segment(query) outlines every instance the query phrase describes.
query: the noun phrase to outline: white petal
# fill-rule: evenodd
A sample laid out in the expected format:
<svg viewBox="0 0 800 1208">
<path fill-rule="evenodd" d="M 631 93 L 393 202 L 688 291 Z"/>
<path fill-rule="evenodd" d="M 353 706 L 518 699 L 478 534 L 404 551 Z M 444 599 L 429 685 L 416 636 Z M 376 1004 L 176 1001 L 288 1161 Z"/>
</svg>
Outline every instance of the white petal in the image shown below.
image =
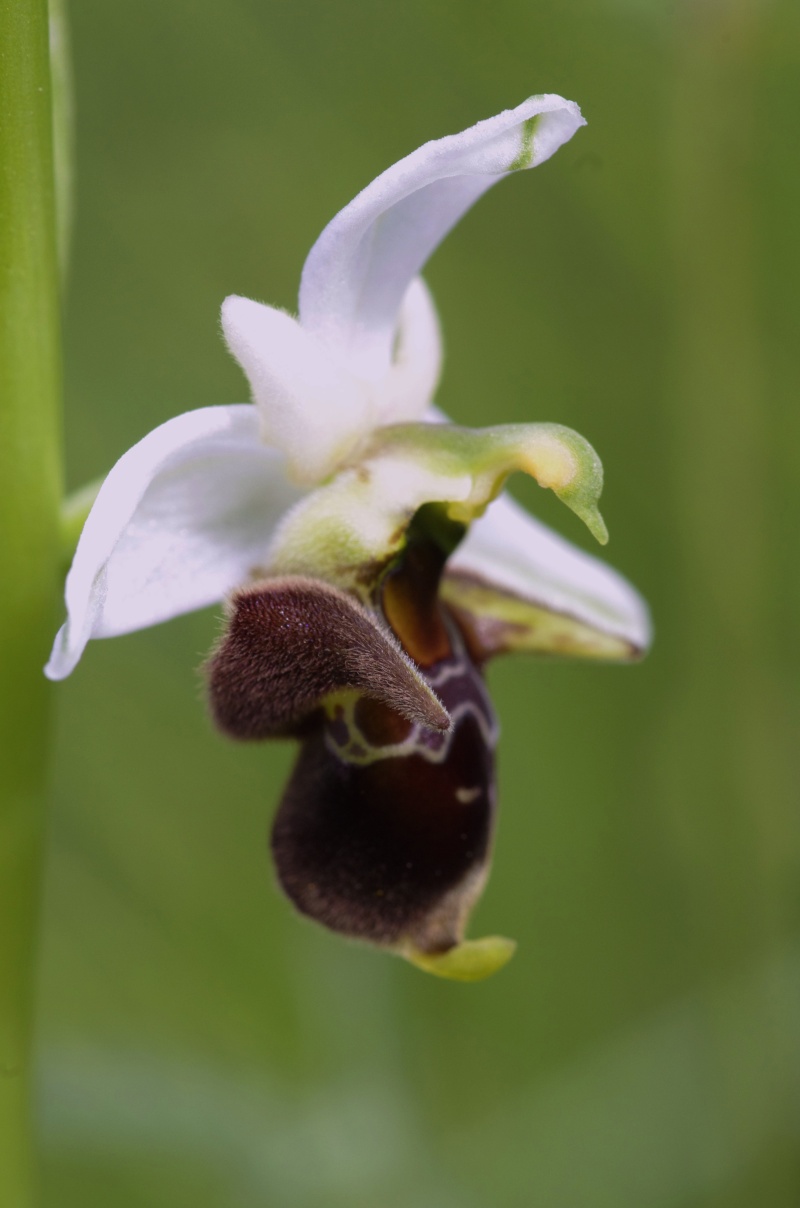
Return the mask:
<svg viewBox="0 0 800 1208">
<path fill-rule="evenodd" d="M 442 346 L 440 326 L 432 297 L 422 278 L 417 277 L 411 283 L 402 301 L 399 317 L 393 363 L 377 394 L 377 424 L 385 425 L 422 419 L 435 393 L 440 378 L 442 359 Z"/>
<path fill-rule="evenodd" d="M 483 517 L 472 525 L 469 534 L 450 559 L 449 568 L 481 577 L 493 585 L 575 618 L 606 633 L 622 638 L 643 652 L 650 645 L 652 632 L 647 606 L 632 586 L 619 574 L 600 560 L 578 549 L 531 516 L 506 494 L 494 502 Z"/>
<path fill-rule="evenodd" d="M 305 264 L 300 289 L 299 311 L 301 324 L 340 351 L 359 374 L 377 379 L 384 373 L 389 362 L 399 308 L 406 289 L 440 241 L 465 212 L 496 181 L 515 169 L 536 166 L 551 156 L 584 122 L 577 104 L 555 95 L 534 96 L 513 110 L 507 110 L 460 133 L 427 143 L 380 175 L 328 224 L 311 250 Z"/>
<path fill-rule="evenodd" d="M 112 636 L 136 630 L 218 601 L 233 588 L 245 582 L 264 555 L 277 520 L 302 494 L 287 482 L 283 457 L 259 441 L 257 413 L 249 404 L 205 408 L 180 415 L 151 432 L 120 459 L 106 478 L 84 527 L 66 585 L 68 619 L 58 635 L 45 674 L 58 680 L 71 673 L 90 638 Z"/>
<path fill-rule="evenodd" d="M 299 482 L 313 483 L 326 476 L 375 425 L 374 393 L 350 374 L 315 336 L 303 330 L 297 321 L 285 312 L 245 298 L 233 296 L 226 298 L 222 308 L 222 326 L 229 348 L 246 373 L 261 419 L 263 440 L 286 453 L 292 475 Z"/>
</svg>

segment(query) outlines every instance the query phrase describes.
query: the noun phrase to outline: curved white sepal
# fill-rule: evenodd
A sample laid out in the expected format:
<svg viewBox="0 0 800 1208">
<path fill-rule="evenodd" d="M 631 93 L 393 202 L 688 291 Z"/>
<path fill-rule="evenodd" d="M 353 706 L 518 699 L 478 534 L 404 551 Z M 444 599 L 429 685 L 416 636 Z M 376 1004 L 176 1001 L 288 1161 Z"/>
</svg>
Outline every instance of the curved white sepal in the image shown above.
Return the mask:
<svg viewBox="0 0 800 1208">
<path fill-rule="evenodd" d="M 304 330 L 295 318 L 282 311 L 242 297 L 230 296 L 223 303 L 221 315 L 223 331 L 230 350 L 245 372 L 261 418 L 263 440 L 286 454 L 292 476 L 299 482 L 312 483 L 325 477 L 375 425 L 375 408 L 371 390 L 356 379 L 314 335 Z"/>
<path fill-rule="evenodd" d="M 442 239 L 466 211 L 495 182 L 514 170 L 535 166 L 547 159 L 585 123 L 575 102 L 550 94 L 529 98 L 519 106 L 481 122 L 460 133 L 426 143 L 377 177 L 326 226 L 308 255 L 302 275 L 299 302 L 300 322 L 343 356 L 363 377 L 382 378 L 389 363 L 400 303 L 409 285 Z"/>
<path fill-rule="evenodd" d="M 435 305 L 429 290 L 422 278 L 417 276 L 410 284 L 401 304 L 392 364 L 377 394 L 377 424 L 381 426 L 423 419 L 434 395 L 440 378 L 442 362 L 442 346 L 441 331 Z"/>
<path fill-rule="evenodd" d="M 478 577 L 494 587 L 542 605 L 546 609 L 565 614 L 601 631 L 622 639 L 643 653 L 649 646 L 652 636 L 650 616 L 644 600 L 620 574 L 600 560 L 580 550 L 530 515 L 506 494 L 492 503 L 483 517 L 476 521 L 449 561 L 448 569 Z"/>
<path fill-rule="evenodd" d="M 264 555 L 277 520 L 302 494 L 287 481 L 283 456 L 260 443 L 256 411 L 249 403 L 205 408 L 179 415 L 151 432 L 116 463 L 103 484 L 84 527 L 66 585 L 67 621 L 57 636 L 45 673 L 53 680 L 70 674 L 90 638 L 113 636 L 143 628 L 218 601 L 233 588 L 245 582 Z"/>
</svg>

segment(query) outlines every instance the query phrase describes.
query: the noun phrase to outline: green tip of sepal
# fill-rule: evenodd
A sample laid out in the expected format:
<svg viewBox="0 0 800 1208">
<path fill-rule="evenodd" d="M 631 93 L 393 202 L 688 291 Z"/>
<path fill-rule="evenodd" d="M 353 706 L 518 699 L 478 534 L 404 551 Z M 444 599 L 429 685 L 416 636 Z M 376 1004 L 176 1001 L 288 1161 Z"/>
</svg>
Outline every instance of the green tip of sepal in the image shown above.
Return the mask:
<svg viewBox="0 0 800 1208">
<path fill-rule="evenodd" d="M 470 982 L 481 981 L 495 974 L 510 961 L 517 947 L 516 941 L 502 936 L 488 936 L 480 939 L 464 941 L 443 953 L 436 954 L 426 953 L 412 947 L 403 950 L 402 955 L 417 968 L 439 977 L 457 981 Z"/>
<path fill-rule="evenodd" d="M 550 486 L 556 495 L 587 527 L 595 539 L 602 545 L 607 544 L 609 537 L 607 528 L 598 507 L 598 502 L 603 486 L 603 468 L 599 457 L 588 441 L 577 433 L 560 425 L 541 425 L 544 435 L 542 442 L 546 450 L 550 444 L 554 452 L 553 460 L 554 470 L 543 482 L 541 474 L 533 472 L 543 486 Z"/>
<path fill-rule="evenodd" d="M 584 503 L 579 500 L 572 500 L 563 496 L 559 495 L 562 500 L 585 524 L 594 538 L 602 545 L 607 545 L 609 538 L 609 533 L 605 522 L 596 504 L 592 503 Z"/>
<path fill-rule="evenodd" d="M 447 424 L 410 424 L 382 430 L 378 439 L 382 450 L 398 452 L 426 467 L 430 474 L 448 475 L 457 486 L 446 498 L 446 511 L 452 521 L 468 524 L 479 516 L 500 491 L 511 473 L 521 471 L 530 475 L 544 488 L 549 489 L 586 524 L 593 536 L 603 545 L 608 541 L 607 529 L 598 509 L 603 483 L 602 462 L 591 444 L 575 431 L 559 424 L 542 423 L 538 424 L 509 424 L 477 430 L 466 429 Z"/>
</svg>

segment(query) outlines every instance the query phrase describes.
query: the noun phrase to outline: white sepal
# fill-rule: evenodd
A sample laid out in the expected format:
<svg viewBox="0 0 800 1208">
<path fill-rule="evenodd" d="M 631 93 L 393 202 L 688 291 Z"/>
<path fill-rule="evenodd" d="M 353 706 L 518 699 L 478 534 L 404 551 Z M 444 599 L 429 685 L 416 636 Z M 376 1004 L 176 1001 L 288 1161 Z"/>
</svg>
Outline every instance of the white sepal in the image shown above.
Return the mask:
<svg viewBox="0 0 800 1208">
<path fill-rule="evenodd" d="M 395 342 L 392 364 L 378 391 L 377 400 L 377 424 L 381 426 L 423 419 L 438 386 L 442 363 L 442 338 L 437 312 L 430 292 L 422 278 L 417 277 L 411 283 L 402 301 Z"/>
<path fill-rule="evenodd" d="M 246 374 L 261 421 L 262 439 L 286 455 L 292 477 L 298 482 L 313 483 L 327 476 L 375 426 L 375 407 L 372 392 L 343 366 L 329 349 L 285 312 L 239 296 L 228 297 L 222 305 L 222 328 L 229 347 Z"/>
<path fill-rule="evenodd" d="M 382 173 L 336 216 L 322 232 L 306 259 L 301 282 L 299 305 L 300 323 L 338 351 L 360 376 L 379 380 L 389 365 L 400 305 L 409 285 L 438 244 L 472 204 L 499 179 L 517 169 L 535 166 L 547 159 L 585 123 L 576 104 L 559 96 L 539 95 L 455 135 L 428 142 Z"/>
<path fill-rule="evenodd" d="M 263 558 L 277 520 L 302 494 L 288 482 L 283 457 L 259 441 L 257 412 L 248 404 L 204 408 L 180 415 L 153 430 L 118 461 L 105 480 L 84 527 L 66 585 L 67 620 L 57 636 L 46 673 L 50 679 L 62 679 L 72 671 L 90 638 L 113 636 L 140 629 L 219 601 L 229 591 L 245 582 Z"/>
<path fill-rule="evenodd" d="M 644 652 L 651 642 L 652 632 L 648 609 L 642 598 L 626 579 L 602 561 L 580 550 L 530 515 L 506 494 L 492 503 L 485 514 L 472 525 L 466 537 L 448 562 L 448 569 L 476 576 L 496 588 L 536 603 L 549 610 L 573 617 L 591 627 L 629 642 L 637 651 Z"/>
</svg>

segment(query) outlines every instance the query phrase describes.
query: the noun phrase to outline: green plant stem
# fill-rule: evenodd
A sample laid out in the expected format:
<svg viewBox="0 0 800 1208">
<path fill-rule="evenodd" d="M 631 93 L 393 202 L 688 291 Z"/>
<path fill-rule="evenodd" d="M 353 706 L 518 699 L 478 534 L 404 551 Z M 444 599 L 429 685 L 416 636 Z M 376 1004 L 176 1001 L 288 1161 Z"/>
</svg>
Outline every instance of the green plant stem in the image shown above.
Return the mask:
<svg viewBox="0 0 800 1208">
<path fill-rule="evenodd" d="M 60 511 L 60 532 L 62 565 L 65 572 L 69 569 L 81 532 L 103 482 L 102 477 L 73 492 L 63 501 Z"/>
<path fill-rule="evenodd" d="M 59 411 L 60 378 L 58 280 L 56 248 L 47 0 L 0 0 L 0 1204 L 5 1208 L 29 1208 L 35 1198 L 34 1155 L 31 1122 L 33 979 L 36 955 L 44 827 L 45 775 L 48 735 L 48 689 L 41 670 L 52 634 L 57 609 L 59 564 L 60 434 Z"/>
<path fill-rule="evenodd" d="M 53 156 L 56 204 L 56 229 L 62 293 L 65 287 L 69 260 L 74 211 L 74 102 L 69 30 L 65 0 L 49 0 L 49 18 L 51 81 L 53 105 Z"/>
</svg>

